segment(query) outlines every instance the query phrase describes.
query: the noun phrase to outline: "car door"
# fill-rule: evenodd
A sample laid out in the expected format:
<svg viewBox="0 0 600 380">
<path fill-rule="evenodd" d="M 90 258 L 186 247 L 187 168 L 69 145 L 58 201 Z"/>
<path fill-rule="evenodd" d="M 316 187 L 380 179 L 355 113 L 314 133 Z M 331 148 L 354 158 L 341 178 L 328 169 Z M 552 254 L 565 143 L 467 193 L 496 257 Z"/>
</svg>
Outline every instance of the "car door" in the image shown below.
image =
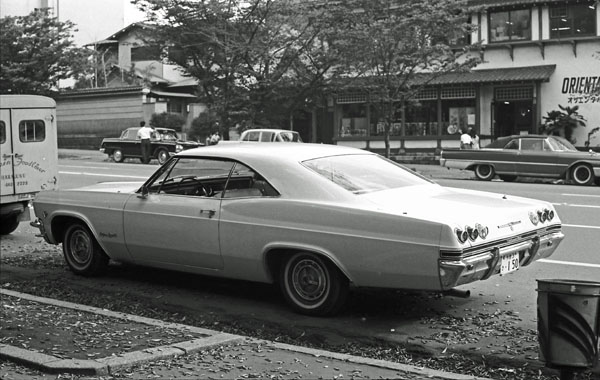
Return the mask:
<svg viewBox="0 0 600 380">
<path fill-rule="evenodd" d="M 203 183 L 211 182 L 220 191 L 219 186 L 224 187 L 234 163 L 228 161 L 194 157 L 190 158 L 183 157 L 172 161 L 160 170 L 145 186 L 149 193 L 134 195 L 128 200 L 124 208 L 124 232 L 127 248 L 136 262 L 167 267 L 195 267 L 213 269 L 223 269 L 219 243 L 219 225 L 221 197 L 219 191 L 205 191 Z"/>
<path fill-rule="evenodd" d="M 123 154 L 128 157 L 142 157 L 141 150 L 141 140 L 137 138 L 137 132 L 140 128 L 135 128 L 133 129 L 128 129 L 122 134 L 121 138 L 122 144 Z"/>
<path fill-rule="evenodd" d="M 558 163 L 557 153 L 553 151 L 547 142 L 545 138 L 522 138 L 520 144 L 519 155 L 519 159 L 517 163 L 517 170 L 519 175 L 542 176 L 559 176 L 564 169 Z"/>
</svg>

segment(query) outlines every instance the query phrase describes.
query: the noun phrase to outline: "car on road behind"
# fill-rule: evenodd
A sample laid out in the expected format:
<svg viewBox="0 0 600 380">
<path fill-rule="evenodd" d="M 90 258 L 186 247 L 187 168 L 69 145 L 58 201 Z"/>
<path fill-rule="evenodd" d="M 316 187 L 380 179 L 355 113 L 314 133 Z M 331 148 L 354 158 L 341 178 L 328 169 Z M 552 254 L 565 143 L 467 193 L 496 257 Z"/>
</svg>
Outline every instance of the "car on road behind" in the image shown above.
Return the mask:
<svg viewBox="0 0 600 380">
<path fill-rule="evenodd" d="M 303 142 L 298 132 L 289 130 L 277 129 L 250 129 L 243 132 L 240 137 L 238 141 L 251 142 Z"/>
<path fill-rule="evenodd" d="M 410 289 L 465 295 L 466 291 L 457 287 L 516 271 L 552 254 L 564 238 L 559 217 L 551 203 L 513 196 L 443 187 L 394 162 L 368 151 L 326 144 L 238 144 L 218 145 L 184 151 L 173 157 L 144 182 L 106 182 L 80 188 L 40 193 L 33 204 L 38 220 L 34 223 L 49 244 L 62 244 L 65 261 L 74 273 L 86 276 L 98 275 L 106 271 L 109 260 L 220 277 L 278 284 L 289 305 L 298 312 L 311 315 L 332 315 L 342 308 L 351 287 Z"/>
<path fill-rule="evenodd" d="M 577 150 L 569 141 L 559 136 L 537 135 L 515 135 L 500 138 L 482 149 L 445 149 L 441 152 L 440 164 L 446 167 L 473 171 L 478 179 L 486 181 L 492 180 L 496 175 L 501 179 L 507 182 L 512 182 L 520 176 L 560 179 L 571 181 L 578 185 L 590 185 L 594 183 L 600 186 L 600 154 L 593 151 L 586 152 Z"/>
<path fill-rule="evenodd" d="M 159 164 L 163 164 L 173 155 L 184 150 L 198 147 L 202 145 L 192 141 L 182 141 L 174 129 L 156 127 L 154 131 L 151 141 L 150 157 L 158 160 Z M 104 138 L 101 144 L 100 151 L 106 154 L 116 162 L 122 162 L 127 158 L 138 158 L 142 160 L 141 140 L 137 137 L 138 127 L 128 128 L 122 132 L 119 138 Z"/>
</svg>

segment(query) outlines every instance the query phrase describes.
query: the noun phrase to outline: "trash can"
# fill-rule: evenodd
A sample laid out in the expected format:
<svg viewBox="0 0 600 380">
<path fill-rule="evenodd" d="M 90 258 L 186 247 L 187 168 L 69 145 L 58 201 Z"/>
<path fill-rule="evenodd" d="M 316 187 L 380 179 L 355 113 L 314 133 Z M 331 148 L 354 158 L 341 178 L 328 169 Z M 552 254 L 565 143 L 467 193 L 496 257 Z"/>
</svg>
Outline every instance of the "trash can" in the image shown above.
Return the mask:
<svg viewBox="0 0 600 380">
<path fill-rule="evenodd" d="M 538 335 L 540 350 L 540 360 L 544 361 L 547 367 L 559 369 L 570 369 L 578 371 L 598 365 L 600 318 L 600 282 L 555 279 L 553 280 L 538 280 L 538 302 L 537 306 L 538 322 Z"/>
</svg>

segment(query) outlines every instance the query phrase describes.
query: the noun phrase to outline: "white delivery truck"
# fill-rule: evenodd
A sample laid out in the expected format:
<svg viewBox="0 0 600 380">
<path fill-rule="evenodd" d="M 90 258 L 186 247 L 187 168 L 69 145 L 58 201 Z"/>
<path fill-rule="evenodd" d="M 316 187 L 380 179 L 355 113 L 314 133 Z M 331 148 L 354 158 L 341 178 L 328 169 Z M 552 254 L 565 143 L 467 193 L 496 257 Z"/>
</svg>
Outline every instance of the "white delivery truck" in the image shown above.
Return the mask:
<svg viewBox="0 0 600 380">
<path fill-rule="evenodd" d="M 20 221 L 30 220 L 30 203 L 39 191 L 56 189 L 58 180 L 58 159 L 56 113 L 56 104 L 54 100 L 47 97 L 32 95 L 0 95 L 0 214 L 0 235 L 10 234 L 17 228 Z"/>
</svg>

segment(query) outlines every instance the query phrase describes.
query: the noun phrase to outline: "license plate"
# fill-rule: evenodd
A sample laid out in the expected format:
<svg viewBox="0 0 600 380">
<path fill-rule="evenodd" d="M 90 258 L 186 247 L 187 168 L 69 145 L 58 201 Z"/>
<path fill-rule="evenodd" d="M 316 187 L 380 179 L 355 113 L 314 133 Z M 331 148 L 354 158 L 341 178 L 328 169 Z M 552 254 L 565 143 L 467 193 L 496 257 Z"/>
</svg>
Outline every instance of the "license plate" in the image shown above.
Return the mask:
<svg viewBox="0 0 600 380">
<path fill-rule="evenodd" d="M 517 270 L 519 267 L 520 262 L 519 261 L 519 256 L 518 252 L 515 252 L 501 257 L 501 261 L 500 274 L 504 274 L 512 272 Z"/>
</svg>

